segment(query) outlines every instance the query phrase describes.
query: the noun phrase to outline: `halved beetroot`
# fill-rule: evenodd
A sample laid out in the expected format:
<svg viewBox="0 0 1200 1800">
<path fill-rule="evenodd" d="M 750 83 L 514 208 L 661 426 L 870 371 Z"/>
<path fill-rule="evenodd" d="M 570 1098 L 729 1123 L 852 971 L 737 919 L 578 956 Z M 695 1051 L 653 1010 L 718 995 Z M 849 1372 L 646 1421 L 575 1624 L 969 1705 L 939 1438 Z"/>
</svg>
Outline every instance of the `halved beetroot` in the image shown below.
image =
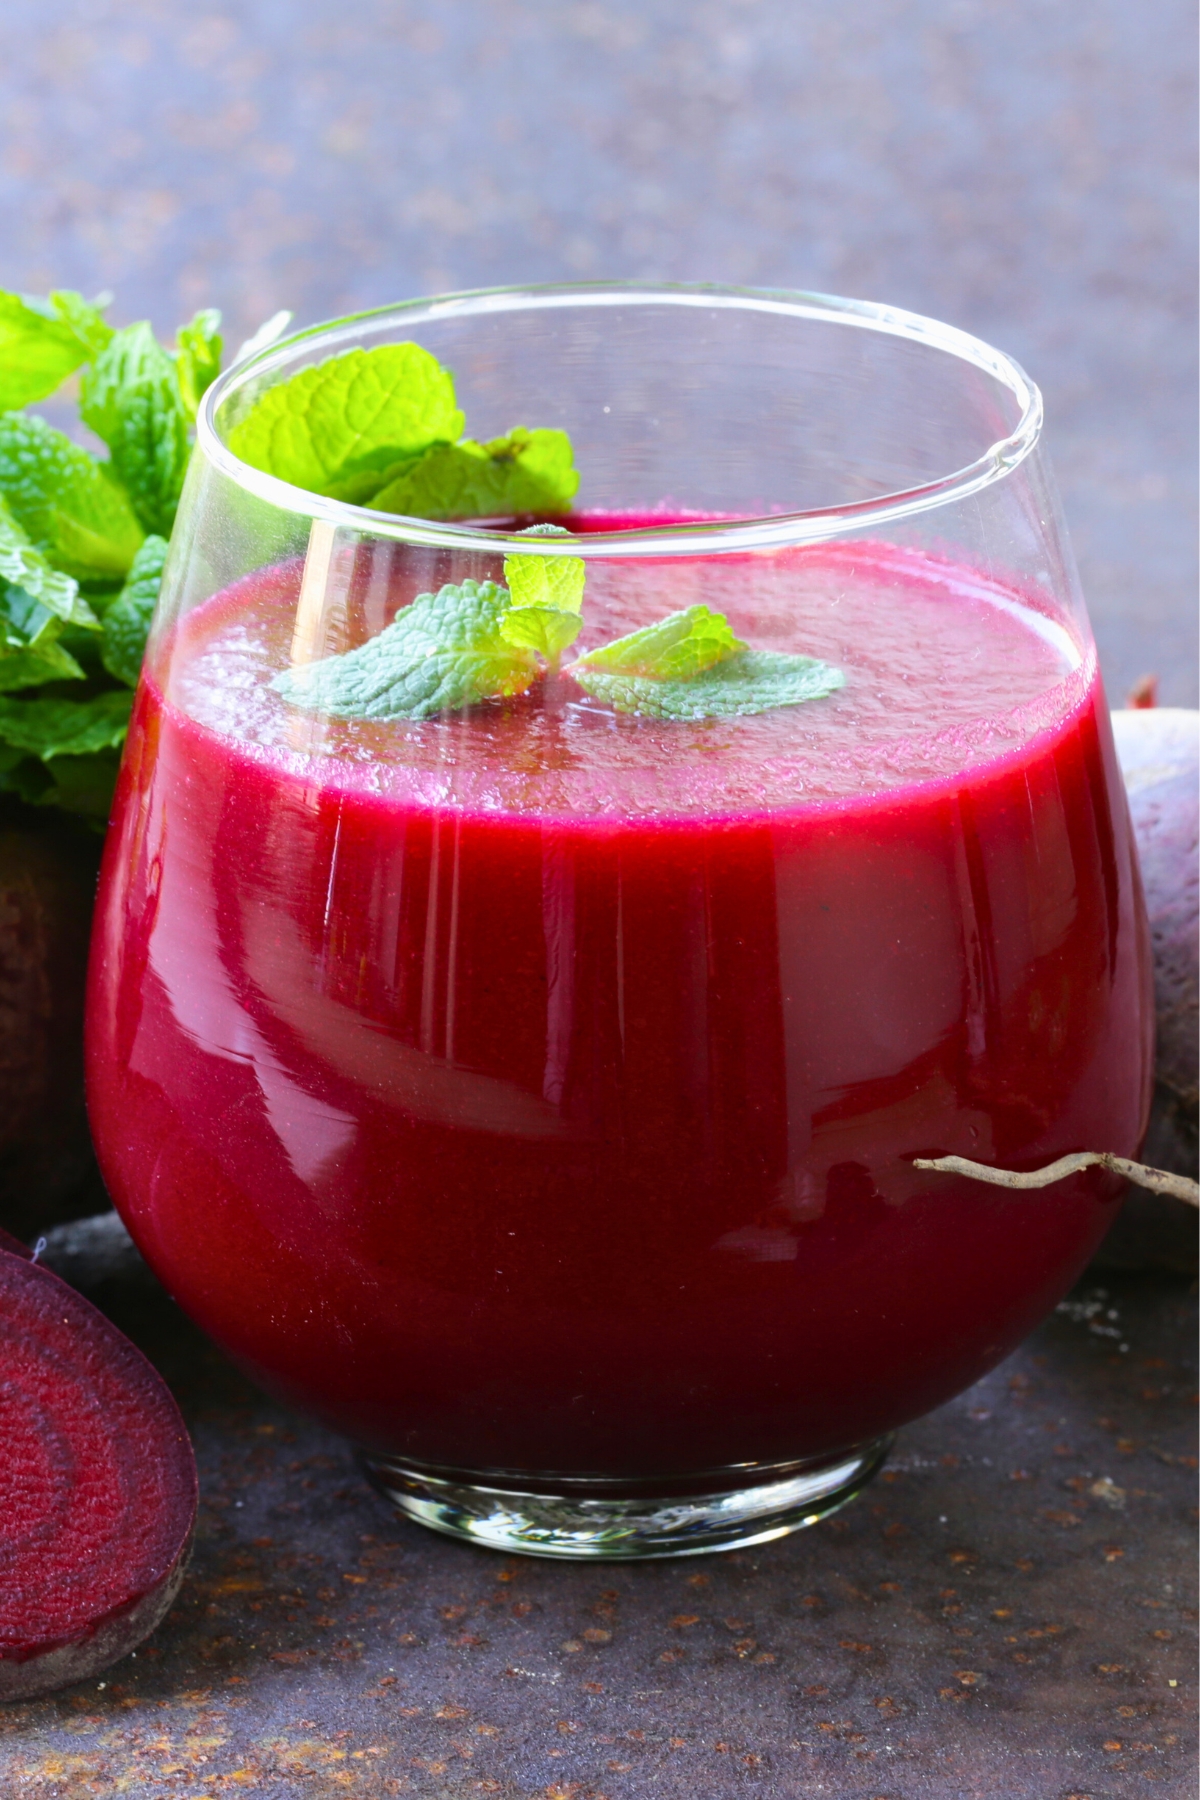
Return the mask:
<svg viewBox="0 0 1200 1800">
<path fill-rule="evenodd" d="M 49 1270 L 0 1249 L 0 1700 L 30 1698 L 93 1676 L 137 1646 L 164 1618 L 182 1582 L 197 1507 L 197 1478 L 193 1451 L 175 1401 L 150 1363 L 99 1311 Z"/>
</svg>

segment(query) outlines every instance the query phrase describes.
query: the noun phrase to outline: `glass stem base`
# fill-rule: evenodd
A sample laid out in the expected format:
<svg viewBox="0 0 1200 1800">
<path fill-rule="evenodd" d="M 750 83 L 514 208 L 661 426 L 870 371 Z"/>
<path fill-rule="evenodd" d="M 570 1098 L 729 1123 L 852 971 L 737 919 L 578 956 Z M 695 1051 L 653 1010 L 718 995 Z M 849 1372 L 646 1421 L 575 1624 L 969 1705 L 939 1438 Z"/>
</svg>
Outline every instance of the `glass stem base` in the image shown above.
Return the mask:
<svg viewBox="0 0 1200 1800">
<path fill-rule="evenodd" d="M 688 1481 L 626 1482 L 597 1479 L 513 1477 L 432 1469 L 395 1458 L 362 1453 L 368 1479 L 399 1513 L 444 1534 L 508 1553 L 580 1559 L 623 1560 L 693 1555 L 761 1544 L 815 1524 L 853 1499 L 881 1468 L 891 1446 L 890 1436 L 828 1456 L 766 1467 L 730 1469 Z"/>
</svg>

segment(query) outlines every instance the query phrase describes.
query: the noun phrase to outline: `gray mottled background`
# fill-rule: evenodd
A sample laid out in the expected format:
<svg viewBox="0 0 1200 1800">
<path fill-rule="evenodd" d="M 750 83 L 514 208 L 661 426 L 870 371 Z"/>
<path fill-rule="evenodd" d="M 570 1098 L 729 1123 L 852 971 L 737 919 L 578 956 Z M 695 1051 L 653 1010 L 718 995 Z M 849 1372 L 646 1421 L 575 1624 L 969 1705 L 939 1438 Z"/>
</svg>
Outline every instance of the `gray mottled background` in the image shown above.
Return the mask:
<svg viewBox="0 0 1200 1800">
<path fill-rule="evenodd" d="M 502 282 L 611 276 L 803 286 L 892 302 L 940 316 L 990 338 L 1026 364 L 1046 392 L 1050 438 L 1114 701 L 1145 670 L 1160 672 L 1163 700 L 1195 705 L 1193 20 L 1184 0 L 698 0 L 223 0 L 5 0 L 0 22 L 0 284 L 115 289 L 118 321 L 148 314 L 164 332 L 199 304 L 221 305 L 235 339 L 281 305 L 304 322 L 413 294 Z"/>
</svg>

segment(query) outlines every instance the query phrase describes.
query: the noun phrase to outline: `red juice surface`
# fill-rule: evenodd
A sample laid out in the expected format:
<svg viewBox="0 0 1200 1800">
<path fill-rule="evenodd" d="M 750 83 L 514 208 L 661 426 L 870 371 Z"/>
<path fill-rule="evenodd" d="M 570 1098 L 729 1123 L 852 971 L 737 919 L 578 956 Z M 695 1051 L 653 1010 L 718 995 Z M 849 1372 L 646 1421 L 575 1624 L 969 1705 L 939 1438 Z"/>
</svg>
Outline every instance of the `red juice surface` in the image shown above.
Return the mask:
<svg viewBox="0 0 1200 1800">
<path fill-rule="evenodd" d="M 1082 1147 L 1134 1153 L 1144 1126 L 1150 1056 L 1145 950 L 1128 831 L 1095 664 L 1036 606 L 944 561 L 878 544 L 589 569 L 584 647 L 703 598 L 756 647 L 806 651 L 843 667 L 847 686 L 826 699 L 748 719 L 680 725 L 613 715 L 570 685 L 421 724 L 322 721 L 288 707 L 267 685 L 289 658 L 300 572 L 289 566 L 252 576 L 186 616 L 143 677 L 106 855 L 90 980 L 89 1093 L 96 1144 L 111 1194 L 152 1265 L 187 1310 L 261 1379 L 375 1450 L 453 1470 L 664 1478 L 803 1457 L 857 1442 L 941 1403 L 1003 1357 L 1074 1279 L 1111 1219 L 1117 1184 L 1095 1171 L 1026 1195 L 914 1170 L 912 1157 L 953 1152 L 1025 1168 Z M 419 590 L 459 575 L 384 551 L 351 596 L 342 642 L 374 632 Z"/>
</svg>

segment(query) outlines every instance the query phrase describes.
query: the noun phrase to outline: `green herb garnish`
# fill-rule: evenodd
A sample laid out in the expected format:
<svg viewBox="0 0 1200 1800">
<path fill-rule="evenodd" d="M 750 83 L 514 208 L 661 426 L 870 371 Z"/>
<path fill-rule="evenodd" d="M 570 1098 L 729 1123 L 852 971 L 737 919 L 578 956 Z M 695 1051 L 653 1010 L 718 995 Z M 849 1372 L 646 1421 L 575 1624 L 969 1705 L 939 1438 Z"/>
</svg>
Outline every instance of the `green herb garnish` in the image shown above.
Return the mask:
<svg viewBox="0 0 1200 1800">
<path fill-rule="evenodd" d="M 181 397 L 187 419 L 194 420 L 201 398 L 220 372 L 223 342 L 220 332 L 221 314 L 217 309 L 206 309 L 197 313 L 189 324 L 180 327 L 177 333 L 175 359 Z"/>
<path fill-rule="evenodd" d="M 420 596 L 378 636 L 351 651 L 282 672 L 271 685 L 289 703 L 343 718 L 424 720 L 440 712 L 526 691 L 546 669 L 555 670 L 560 652 L 582 629 L 583 559 L 550 559 L 518 554 L 504 560 L 509 587 L 469 581 Z M 724 616 L 698 604 L 585 655 L 565 670 L 585 691 L 614 709 L 662 720 L 690 721 L 755 714 L 823 697 L 844 686 L 843 672 L 812 657 L 752 650 L 735 637 Z"/>
<path fill-rule="evenodd" d="M 418 596 L 376 637 L 348 652 L 281 672 L 271 684 L 290 703 L 336 716 L 380 720 L 421 720 L 482 701 L 524 693 L 546 669 L 555 669 L 561 652 L 580 632 L 585 566 L 581 558 L 514 553 L 504 560 L 507 585 L 469 580 Z M 562 528 L 543 524 L 522 535 L 568 535 Z"/>
<path fill-rule="evenodd" d="M 569 666 L 568 672 L 587 692 L 617 710 L 659 719 L 681 721 L 753 715 L 827 696 L 845 685 L 842 671 L 815 658 L 778 652 L 755 651 L 735 637 L 724 616 L 697 604 L 587 654 Z"/>
<path fill-rule="evenodd" d="M 590 652 L 571 667 L 578 680 L 594 671 L 613 678 L 646 679 L 662 682 L 686 682 L 727 658 L 745 651 L 748 647 L 735 637 L 724 616 L 699 603 Z"/>
<path fill-rule="evenodd" d="M 539 670 L 533 649 L 511 643 L 500 630 L 509 603 L 508 591 L 494 583 L 468 581 L 419 596 L 379 635 L 349 652 L 284 671 L 271 684 L 290 703 L 338 716 L 377 720 L 426 719 L 441 711 L 460 709 L 479 700 L 516 694 L 528 689 Z"/>
<path fill-rule="evenodd" d="M 555 667 L 562 651 L 572 644 L 582 629 L 581 612 L 586 573 L 584 560 L 577 557 L 549 557 L 516 553 L 505 558 L 504 571 L 509 593 L 509 607 L 501 619 L 500 631 L 510 643 L 531 647 Z M 571 535 L 558 526 L 532 527 L 526 535 Z"/>
</svg>

